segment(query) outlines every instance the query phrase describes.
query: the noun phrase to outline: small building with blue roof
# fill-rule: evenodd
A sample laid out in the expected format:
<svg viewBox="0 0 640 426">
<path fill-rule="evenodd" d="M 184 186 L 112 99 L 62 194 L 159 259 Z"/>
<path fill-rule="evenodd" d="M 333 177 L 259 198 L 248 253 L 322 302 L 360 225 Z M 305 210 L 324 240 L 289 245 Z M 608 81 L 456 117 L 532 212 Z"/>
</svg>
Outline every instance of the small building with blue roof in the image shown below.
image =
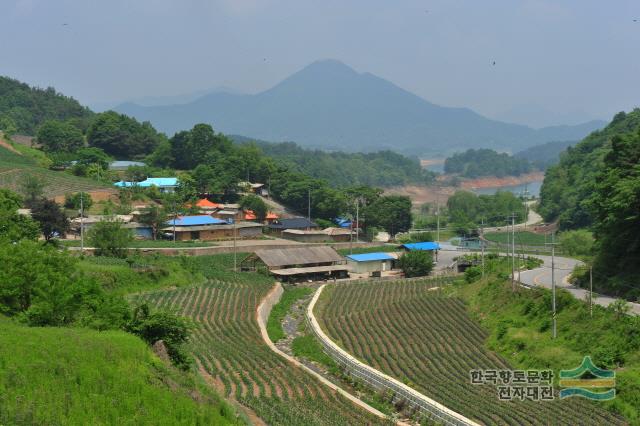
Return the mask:
<svg viewBox="0 0 640 426">
<path fill-rule="evenodd" d="M 163 230 L 167 238 L 173 239 L 175 234 L 175 239 L 181 241 L 189 241 L 198 240 L 205 241 L 222 240 L 235 238 L 257 238 L 262 235 L 262 224 L 251 222 L 236 222 L 223 220 L 207 215 L 194 215 L 192 216 L 179 216 L 166 222 Z"/>
<path fill-rule="evenodd" d="M 400 246 L 407 251 L 437 251 L 441 248 L 437 242 L 418 242 L 416 243 L 407 243 Z"/>
<path fill-rule="evenodd" d="M 139 182 L 121 181 L 114 183 L 114 186 L 122 188 L 129 188 L 133 187 L 148 188 L 153 186 L 158 187 L 161 192 L 173 192 L 178 185 L 178 178 L 172 177 L 168 177 L 164 178 L 147 178 L 146 180 Z"/>
<path fill-rule="evenodd" d="M 373 253 L 368 253 L 347 255 L 346 257 L 348 266 L 350 265 L 354 273 L 370 273 L 388 271 L 392 269 L 397 258 L 391 254 L 383 252 L 375 252 Z"/>
</svg>

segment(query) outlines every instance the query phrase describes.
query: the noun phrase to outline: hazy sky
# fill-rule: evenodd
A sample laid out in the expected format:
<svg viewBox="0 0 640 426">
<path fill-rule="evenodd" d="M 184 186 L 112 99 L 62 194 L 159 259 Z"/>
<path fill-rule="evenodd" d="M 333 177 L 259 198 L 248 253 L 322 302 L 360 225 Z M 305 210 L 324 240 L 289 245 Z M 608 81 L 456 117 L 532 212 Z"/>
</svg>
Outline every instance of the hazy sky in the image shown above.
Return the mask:
<svg viewBox="0 0 640 426">
<path fill-rule="evenodd" d="M 176 95 L 225 85 L 248 93 L 262 91 L 315 60 L 329 58 L 339 59 L 357 70 L 374 73 L 433 102 L 449 106 L 467 106 L 487 116 L 517 120 L 519 116 L 530 114 L 533 121 L 567 121 L 610 117 L 613 113 L 640 105 L 640 0 L 442 0 L 424 1 L 336 0 L 178 0 L 0 0 L 0 73 L 40 86 L 51 86 L 86 103 L 124 100 L 147 96 Z"/>
</svg>

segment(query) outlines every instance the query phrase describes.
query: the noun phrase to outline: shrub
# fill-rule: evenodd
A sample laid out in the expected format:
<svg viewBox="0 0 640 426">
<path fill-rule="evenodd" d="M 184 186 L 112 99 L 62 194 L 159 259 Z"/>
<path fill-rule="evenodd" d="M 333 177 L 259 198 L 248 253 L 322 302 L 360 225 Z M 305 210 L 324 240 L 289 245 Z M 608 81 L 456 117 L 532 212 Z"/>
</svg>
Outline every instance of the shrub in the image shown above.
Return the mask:
<svg viewBox="0 0 640 426">
<path fill-rule="evenodd" d="M 411 252 L 408 252 L 399 258 L 399 266 L 405 275 L 405 277 L 415 277 L 428 275 L 433 268 L 433 258 L 431 253 L 426 251 L 415 251 Z"/>
</svg>

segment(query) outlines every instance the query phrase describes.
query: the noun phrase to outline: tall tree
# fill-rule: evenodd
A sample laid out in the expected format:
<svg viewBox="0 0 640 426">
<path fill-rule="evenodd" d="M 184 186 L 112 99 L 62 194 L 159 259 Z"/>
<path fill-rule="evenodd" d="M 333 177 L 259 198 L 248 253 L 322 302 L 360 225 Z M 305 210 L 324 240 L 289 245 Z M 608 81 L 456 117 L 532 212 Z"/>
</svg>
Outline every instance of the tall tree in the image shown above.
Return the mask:
<svg viewBox="0 0 640 426">
<path fill-rule="evenodd" d="M 118 220 L 106 220 L 99 222 L 92 226 L 88 233 L 90 243 L 95 249 L 95 254 L 99 256 L 126 257 L 128 247 L 133 240 L 133 236 L 130 230 L 123 227 L 123 223 Z"/>
<path fill-rule="evenodd" d="M 410 229 L 412 221 L 411 208 L 411 201 L 409 197 L 392 195 L 390 196 L 381 196 L 365 209 L 367 227 L 373 227 L 382 228 L 393 236 L 400 232 L 404 232 Z"/>
<path fill-rule="evenodd" d="M 6 242 L 15 243 L 23 239 L 30 240 L 36 240 L 40 234 L 40 229 L 38 223 L 34 221 L 29 217 L 24 215 L 18 214 L 17 211 L 20 208 L 22 201 L 20 196 L 7 189 L 0 189 L 0 243 Z"/>
<path fill-rule="evenodd" d="M 64 212 L 55 201 L 46 199 L 40 199 L 33 204 L 31 208 L 32 212 L 32 216 L 35 221 L 39 223 L 44 237 L 47 242 L 51 241 L 54 237 L 64 237 L 68 231 L 70 226 L 69 221 Z"/>
<path fill-rule="evenodd" d="M 148 122 L 140 123 L 134 119 L 122 114 L 119 114 L 113 111 L 109 111 L 97 115 L 92 122 L 87 132 L 87 140 L 90 146 L 103 149 L 108 154 L 120 158 L 136 158 L 151 154 L 158 145 L 162 142 L 163 138 Z"/>
<path fill-rule="evenodd" d="M 42 146 L 45 151 L 52 152 L 72 152 L 84 146 L 84 137 L 82 133 L 78 128 L 67 122 L 63 122 L 55 120 L 48 120 L 38 129 L 37 136 L 37 140 Z"/>
<path fill-rule="evenodd" d="M 264 221 L 268 212 L 268 208 L 266 204 L 263 199 L 256 195 L 251 194 L 245 196 L 241 199 L 240 204 L 243 209 L 253 211 L 256 216 L 256 219 L 260 222 Z"/>
<path fill-rule="evenodd" d="M 169 217 L 165 209 L 154 205 L 152 205 L 141 211 L 140 220 L 139 218 L 140 223 L 148 225 L 152 230 L 152 236 L 155 241 L 159 232 L 165 225 Z"/>
</svg>

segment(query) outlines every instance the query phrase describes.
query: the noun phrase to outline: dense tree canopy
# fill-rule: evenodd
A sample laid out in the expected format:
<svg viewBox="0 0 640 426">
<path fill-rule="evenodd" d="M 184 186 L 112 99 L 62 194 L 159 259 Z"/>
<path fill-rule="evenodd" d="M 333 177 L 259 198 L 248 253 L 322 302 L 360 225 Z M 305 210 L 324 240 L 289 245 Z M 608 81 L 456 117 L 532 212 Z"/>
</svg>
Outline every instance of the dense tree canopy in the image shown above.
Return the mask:
<svg viewBox="0 0 640 426">
<path fill-rule="evenodd" d="M 640 128 L 640 108 L 628 113 L 620 112 L 615 116 L 610 124 L 600 131 L 595 131 L 574 147 L 568 148 L 566 152 L 561 155 L 560 163 L 548 169 L 540 192 L 540 204 L 538 210 L 547 222 L 558 220 L 562 229 L 574 229 L 591 225 L 593 221 L 588 200 L 595 191 L 596 187 L 597 176 L 604 167 L 604 159 L 611 148 L 611 141 L 614 136 L 638 132 Z"/>
<path fill-rule="evenodd" d="M 42 149 L 48 152 L 72 152 L 84 146 L 84 137 L 81 131 L 71 123 L 54 120 L 48 120 L 38 128 L 37 139 L 38 143 L 42 145 Z"/>
<path fill-rule="evenodd" d="M 325 152 L 325 151 L 305 149 L 292 142 L 278 143 L 260 142 L 254 142 L 264 154 L 274 159 L 279 164 L 293 171 L 303 173 L 311 177 L 325 180 L 335 187 L 345 187 L 355 185 L 366 185 L 386 187 L 428 183 L 434 179 L 435 175 L 427 170 L 423 170 L 417 158 L 410 158 L 391 151 L 383 151 L 368 153 Z M 251 143 L 243 140 L 244 145 Z"/>
<path fill-rule="evenodd" d="M 515 158 L 505 153 L 499 153 L 490 149 L 470 149 L 462 153 L 457 153 L 445 160 L 444 171 L 451 174 L 459 174 L 464 177 L 471 178 L 475 178 L 483 176 L 494 176 L 498 177 L 511 176 L 518 176 L 522 174 L 530 172 L 533 168 L 530 162 L 521 158 Z"/>
<path fill-rule="evenodd" d="M 39 126 L 48 120 L 66 120 L 73 119 L 76 126 L 81 129 L 85 128 L 93 114 L 89 109 L 82 106 L 74 99 L 63 95 L 50 88 L 45 89 L 33 88 L 16 80 L 5 77 L 0 77 L 0 122 L 11 122 L 16 132 L 31 135 L 35 135 Z"/>
<path fill-rule="evenodd" d="M 163 140 L 164 136 L 160 134 L 147 122 L 140 123 L 134 119 L 122 114 L 117 113 L 113 111 L 108 111 L 95 116 L 90 125 L 87 132 L 87 140 L 90 146 L 102 149 L 108 154 L 118 158 L 128 159 L 133 158 L 139 158 L 152 153 Z"/>
<path fill-rule="evenodd" d="M 449 198 L 447 202 L 448 218 L 450 225 L 461 233 L 467 233 L 479 227 L 484 220 L 485 226 L 498 226 L 505 225 L 511 222 L 510 216 L 515 213 L 515 222 L 519 223 L 523 221 L 525 216 L 525 207 L 522 201 L 512 193 L 507 191 L 499 191 L 493 195 L 482 195 L 478 196 L 472 192 L 464 191 L 457 191 L 454 195 Z"/>
<path fill-rule="evenodd" d="M 17 211 L 21 206 L 22 200 L 20 196 L 7 189 L 0 189 L 0 244 L 5 243 L 14 243 L 22 239 L 35 240 L 40 234 L 40 228 L 37 222 L 27 216 L 18 214 Z"/>
<path fill-rule="evenodd" d="M 388 196 L 381 196 L 365 208 L 364 214 L 367 227 L 372 227 L 381 228 L 393 236 L 400 232 L 404 232 L 410 229 L 412 223 L 411 206 L 412 206 L 410 198 L 405 196 L 390 195 Z"/>
</svg>

